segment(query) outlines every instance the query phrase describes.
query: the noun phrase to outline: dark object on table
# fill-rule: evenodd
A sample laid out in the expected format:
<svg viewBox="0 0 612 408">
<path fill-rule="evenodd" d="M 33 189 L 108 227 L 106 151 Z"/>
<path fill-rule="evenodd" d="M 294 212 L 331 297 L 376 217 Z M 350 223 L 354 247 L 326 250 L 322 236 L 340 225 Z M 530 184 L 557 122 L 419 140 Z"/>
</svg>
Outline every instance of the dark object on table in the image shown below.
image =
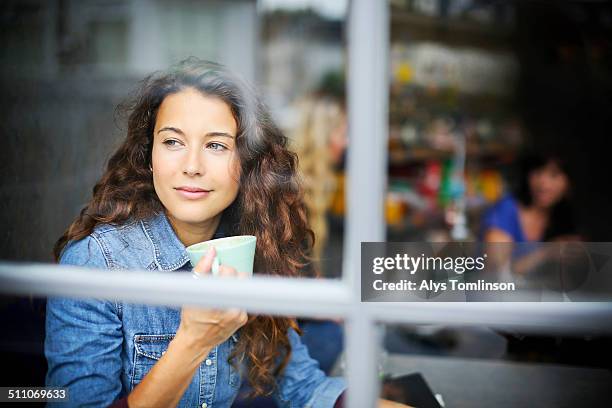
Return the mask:
<svg viewBox="0 0 612 408">
<path fill-rule="evenodd" d="M 425 381 L 422 375 L 418 373 L 385 380 L 382 387 L 382 398 L 388 399 L 415 407 L 422 408 L 441 408 L 434 394 Z"/>
</svg>

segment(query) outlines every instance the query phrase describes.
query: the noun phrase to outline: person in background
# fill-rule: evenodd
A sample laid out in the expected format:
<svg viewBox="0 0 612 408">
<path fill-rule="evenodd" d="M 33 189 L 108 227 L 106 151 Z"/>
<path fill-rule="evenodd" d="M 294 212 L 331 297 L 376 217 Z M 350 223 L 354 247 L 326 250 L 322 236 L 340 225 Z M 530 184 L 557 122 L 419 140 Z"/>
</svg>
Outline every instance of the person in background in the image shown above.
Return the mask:
<svg viewBox="0 0 612 408">
<path fill-rule="evenodd" d="M 573 242 L 581 240 L 575 221 L 571 200 L 571 178 L 565 161 L 559 155 L 530 153 L 524 155 L 521 161 L 520 177 L 516 196 L 506 194 L 485 212 L 481 225 L 483 239 L 487 246 L 490 270 L 500 271 L 504 264 L 511 260 L 511 272 L 519 276 L 526 276 L 536 274 L 539 267 L 552 260 L 558 259 L 559 253 L 556 245 L 536 246 L 537 242 Z M 513 243 L 521 245 L 494 245 L 499 243 Z"/>
<path fill-rule="evenodd" d="M 328 238 L 328 230 L 327 215 L 336 188 L 335 169 L 341 165 L 347 144 L 347 122 L 343 97 L 327 91 L 318 91 L 300 100 L 296 105 L 299 113 L 299 118 L 296 126 L 290 133 L 290 147 L 298 156 L 298 173 L 303 184 L 305 202 L 309 224 L 315 235 L 315 241 L 312 252 L 313 266 L 320 271 L 323 251 Z"/>
<path fill-rule="evenodd" d="M 310 276 L 318 277 L 324 274 L 323 252 L 328 239 L 328 225 L 327 218 L 334 193 L 337 188 L 335 170 L 341 163 L 347 144 L 347 123 L 343 97 L 341 93 L 329 91 L 328 87 L 303 98 L 297 105 L 299 120 L 297 125 L 290 134 L 290 145 L 298 156 L 298 173 L 304 187 L 304 199 L 308 222 L 315 235 L 315 240 L 312 252 L 312 264 L 308 266 Z M 343 331 L 338 321 L 309 319 L 299 319 L 298 323 L 303 331 L 303 341 L 308 348 L 312 357 L 318 361 L 323 372 L 329 373 L 342 350 L 343 342 Z"/>
<path fill-rule="evenodd" d="M 484 240 L 488 242 L 529 242 L 563 240 L 573 240 L 578 239 L 577 231 L 570 201 L 571 183 L 567 167 L 564 161 L 558 156 L 550 154 L 531 154 L 525 156 L 522 161 L 521 178 L 516 197 L 506 194 L 486 212 L 483 220 Z"/>
<path fill-rule="evenodd" d="M 563 301 L 568 289 L 573 290 L 571 280 L 580 281 L 584 272 L 580 258 L 573 258 L 576 246 L 568 245 L 560 246 L 551 243 L 565 244 L 584 240 L 575 221 L 571 198 L 572 180 L 567 164 L 559 155 L 549 154 L 526 154 L 521 161 L 521 176 L 516 197 L 507 194 L 487 211 L 483 218 L 483 234 L 492 271 L 502 274 L 502 265 L 509 265 L 512 276 L 522 285 L 533 290 L 533 300 L 540 300 L 540 295 L 552 300 Z M 507 353 L 511 358 L 530 361 L 565 361 L 568 355 L 577 355 L 595 344 L 588 339 L 526 335 L 522 333 L 504 332 L 508 342 Z M 566 269 L 566 276 L 559 275 L 561 269 Z M 513 243 L 518 245 L 495 245 L 498 243 Z M 574 270 L 574 275 L 567 275 L 567 270 Z M 549 242 L 541 246 L 539 242 Z M 579 266 L 572 269 L 572 264 Z M 564 268 L 558 268 L 563 263 Z"/>
</svg>

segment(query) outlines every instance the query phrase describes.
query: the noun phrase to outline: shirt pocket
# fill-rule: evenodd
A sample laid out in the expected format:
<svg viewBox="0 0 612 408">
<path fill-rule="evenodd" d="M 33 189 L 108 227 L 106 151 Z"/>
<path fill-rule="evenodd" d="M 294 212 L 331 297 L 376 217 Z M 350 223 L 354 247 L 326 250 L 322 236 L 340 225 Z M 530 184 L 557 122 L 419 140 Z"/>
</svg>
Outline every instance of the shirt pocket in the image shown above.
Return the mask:
<svg viewBox="0 0 612 408">
<path fill-rule="evenodd" d="M 144 334 L 134 335 L 134 364 L 131 382 L 132 388 L 140 382 L 168 349 L 169 344 L 175 336 L 175 334 L 158 334 L 150 335 Z"/>
</svg>

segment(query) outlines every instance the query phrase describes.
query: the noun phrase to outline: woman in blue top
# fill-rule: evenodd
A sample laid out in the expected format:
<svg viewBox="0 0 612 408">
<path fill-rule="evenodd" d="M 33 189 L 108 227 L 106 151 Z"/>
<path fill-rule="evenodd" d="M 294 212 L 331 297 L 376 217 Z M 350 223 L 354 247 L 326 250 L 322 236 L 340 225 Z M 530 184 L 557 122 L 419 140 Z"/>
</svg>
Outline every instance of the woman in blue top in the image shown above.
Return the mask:
<svg viewBox="0 0 612 408">
<path fill-rule="evenodd" d="M 295 277 L 307 262 L 314 237 L 307 224 L 300 186 L 296 178 L 296 156 L 286 148 L 287 141 L 252 90 L 218 65 L 189 58 L 168 71 L 150 75 L 142 83 L 130 109 L 126 139 L 110 159 L 106 171 L 93 190 L 93 197 L 55 245 L 54 254 L 59 263 L 109 269 L 136 269 L 190 272 L 185 246 L 227 235 L 257 235 L 254 272 Z M 49 298 L 47 306 L 45 353 L 48 361 L 47 386 L 69 387 L 70 405 L 77 406 L 183 407 L 229 407 L 237 394 L 243 373 L 257 395 L 272 394 L 280 406 L 332 407 L 340 398 L 345 386 L 343 379 L 326 377 L 301 343 L 294 319 L 271 316 L 249 316 L 242 310 L 212 310 L 187 307 L 179 309 L 94 299 Z M 210 273 L 212 252 L 195 267 L 196 273 Z M 221 266 L 220 275 L 238 275 L 232 267 Z M 381 406 L 397 406 L 384 401 Z"/>
<path fill-rule="evenodd" d="M 576 230 L 569 200 L 570 182 L 567 167 L 562 159 L 555 155 L 540 155 L 532 154 L 524 157 L 522 161 L 521 178 L 516 200 L 512 195 L 506 195 L 486 212 L 483 221 L 484 240 L 488 242 L 514 242 L 547 241 L 575 236 Z"/>
<path fill-rule="evenodd" d="M 574 241 L 579 240 L 569 199 L 571 185 L 567 166 L 561 158 L 553 154 L 526 154 L 521 161 L 521 174 L 516 198 L 509 194 L 506 195 L 491 207 L 484 215 L 481 228 L 483 240 L 488 243 L 522 243 L 513 253 L 513 271 L 521 274 L 525 274 L 540 264 L 559 254 L 555 247 L 551 245 L 539 249 L 535 243 L 545 241 Z M 490 245 L 488 251 L 496 254 L 498 264 L 509 257 L 510 246 Z"/>
</svg>

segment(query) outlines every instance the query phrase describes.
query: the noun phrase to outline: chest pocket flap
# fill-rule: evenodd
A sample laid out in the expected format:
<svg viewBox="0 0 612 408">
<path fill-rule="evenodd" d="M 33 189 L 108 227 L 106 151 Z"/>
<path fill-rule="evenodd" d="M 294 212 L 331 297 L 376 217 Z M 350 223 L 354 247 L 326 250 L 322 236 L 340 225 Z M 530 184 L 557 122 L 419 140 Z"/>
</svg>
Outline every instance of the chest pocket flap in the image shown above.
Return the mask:
<svg viewBox="0 0 612 408">
<path fill-rule="evenodd" d="M 158 361 L 168 348 L 170 341 L 174 338 L 175 334 L 160 334 L 158 335 L 135 335 L 134 339 L 134 343 L 137 356 L 147 357 Z"/>
<path fill-rule="evenodd" d="M 168 348 L 170 341 L 174 338 L 175 334 L 155 334 L 151 335 L 139 334 L 134 336 L 134 361 L 131 376 L 131 383 L 132 387 L 139 383 L 155 364 L 162 356 Z"/>
</svg>

